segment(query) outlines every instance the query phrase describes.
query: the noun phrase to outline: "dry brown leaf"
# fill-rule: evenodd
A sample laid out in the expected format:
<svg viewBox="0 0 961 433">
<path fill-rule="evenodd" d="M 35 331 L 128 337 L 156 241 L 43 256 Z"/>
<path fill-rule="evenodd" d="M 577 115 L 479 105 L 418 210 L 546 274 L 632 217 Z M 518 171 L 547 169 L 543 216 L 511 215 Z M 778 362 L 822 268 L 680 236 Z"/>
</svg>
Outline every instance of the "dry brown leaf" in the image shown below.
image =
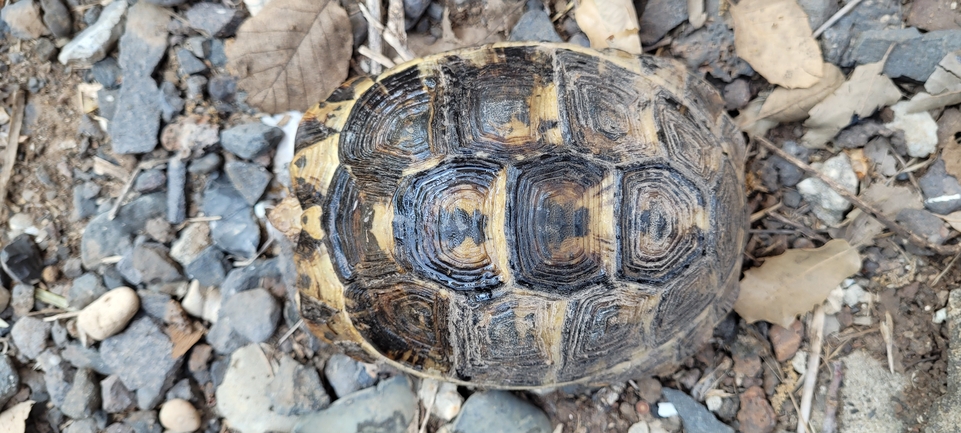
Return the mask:
<svg viewBox="0 0 961 433">
<path fill-rule="evenodd" d="M 780 256 L 768 258 L 762 266 L 747 271 L 740 283 L 740 294 L 734 308 L 749 323 L 763 320 L 789 328 L 797 315 L 810 311 L 814 306 L 824 301 L 830 292 L 836 288 L 842 281 L 860 270 L 861 260 L 857 250 L 844 240 L 834 239 L 818 249 L 790 249 Z"/>
<path fill-rule="evenodd" d="M 26 421 L 35 402 L 30 400 L 19 403 L 0 414 L 0 432 L 9 433 L 23 433 L 26 428 Z"/>
<path fill-rule="evenodd" d="M 770 82 L 788 88 L 807 88 L 816 84 L 823 75 L 823 67 L 824 63 L 819 45 L 813 37 L 807 16 L 795 0 L 745 0 L 730 8 L 734 23 L 735 47 L 739 57 L 745 60 L 760 74 Z"/>
<path fill-rule="evenodd" d="M 756 98 L 750 101 L 747 106 L 740 110 L 738 116 L 734 119 L 740 130 L 753 136 L 765 136 L 769 130 L 777 126 L 778 122 L 770 119 L 760 117 L 758 114 L 763 107 L 767 96 L 763 93 Z"/>
<path fill-rule="evenodd" d="M 327 98 L 346 78 L 353 45 L 351 27 L 346 11 L 335 1 L 327 0 L 272 0 L 259 14 L 248 20 L 239 28 L 235 42 L 227 47 L 228 68 L 240 78 L 239 87 L 248 93 L 247 103 L 269 113 L 275 113 L 291 110 L 306 110 L 309 106 Z"/>
<path fill-rule="evenodd" d="M 961 211 L 957 211 L 947 215 L 942 215 L 934 214 L 944 220 L 947 223 L 955 230 L 961 232 Z"/>
<path fill-rule="evenodd" d="M 596 0 L 582 0 L 575 11 L 575 20 L 579 27 L 588 37 L 593 49 L 615 48 L 634 54 L 642 54 L 639 32 L 639 23 L 637 14 L 632 0 L 603 0 L 601 7 Z"/>
<path fill-rule="evenodd" d="M 849 79 L 841 85 L 829 96 L 810 109 L 810 116 L 804 124 L 809 129 L 802 139 L 805 147 L 820 148 L 851 122 L 852 117 L 856 115 L 861 118 L 866 118 L 880 108 L 893 104 L 901 98 L 900 89 L 886 76 L 882 75 L 883 61 L 857 66 Z"/>
<path fill-rule="evenodd" d="M 834 64 L 824 63 L 824 74 L 815 85 L 805 89 L 790 89 L 782 87 L 776 88 L 767 98 L 758 115 L 780 123 L 788 123 L 803 120 L 808 117 L 808 112 L 819 102 L 827 97 L 843 84 L 845 78 L 843 72 Z"/>
<path fill-rule="evenodd" d="M 954 105 L 961 103 L 961 90 L 952 92 L 933 95 L 923 92 L 918 93 L 908 101 L 904 103 L 905 107 L 904 109 L 906 114 L 917 113 L 941 108 Z"/>
<path fill-rule="evenodd" d="M 916 190 L 906 186 L 889 186 L 881 182 L 872 184 L 858 195 L 863 201 L 871 204 L 885 216 L 894 219 L 902 209 L 923 209 L 923 204 L 921 198 Z M 884 226 L 874 218 L 857 210 L 857 215 L 850 215 L 853 219 L 851 223 L 846 225 L 842 237 L 853 245 L 869 245 L 873 243 L 873 239 L 884 230 Z"/>
</svg>

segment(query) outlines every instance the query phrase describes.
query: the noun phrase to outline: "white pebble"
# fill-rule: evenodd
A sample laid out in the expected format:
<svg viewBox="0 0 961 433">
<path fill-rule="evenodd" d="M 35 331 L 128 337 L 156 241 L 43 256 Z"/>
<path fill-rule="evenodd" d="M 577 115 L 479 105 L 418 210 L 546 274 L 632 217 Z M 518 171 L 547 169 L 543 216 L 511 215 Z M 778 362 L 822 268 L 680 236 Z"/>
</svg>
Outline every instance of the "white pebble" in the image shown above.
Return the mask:
<svg viewBox="0 0 961 433">
<path fill-rule="evenodd" d="M 445 382 L 441 384 L 436 396 L 432 412 L 432 414 L 443 420 L 448 421 L 452 420 L 460 411 L 465 399 L 457 391 L 457 386 L 451 383 Z"/>
<path fill-rule="evenodd" d="M 666 402 L 660 402 L 658 406 L 657 412 L 659 417 L 666 418 L 678 415 L 678 413 L 675 407 L 672 403 Z"/>
<path fill-rule="evenodd" d="M 713 412 L 718 411 L 722 407 L 723 403 L 723 398 L 717 395 L 711 395 L 706 398 L 705 403 L 708 409 Z"/>
<path fill-rule="evenodd" d="M 944 322 L 947 318 L 947 308 L 943 308 L 936 311 L 933 317 L 933 323 L 938 324 L 940 324 Z"/>
<path fill-rule="evenodd" d="M 806 352 L 799 350 L 791 360 L 791 364 L 793 368 L 798 374 L 802 375 L 806 372 L 807 362 L 808 357 Z"/>
<path fill-rule="evenodd" d="M 634 424 L 629 427 L 628 433 L 650 433 L 650 428 L 647 422 L 643 421 Z"/>
<path fill-rule="evenodd" d="M 118 287 L 106 293 L 82 310 L 77 319 L 77 327 L 90 337 L 96 340 L 103 340 L 123 330 L 140 308 L 140 300 L 136 293 L 129 287 Z"/>
<path fill-rule="evenodd" d="M 78 34 L 61 49 L 58 59 L 64 65 L 73 62 L 78 62 L 82 64 L 90 64 L 103 58 L 112 45 L 119 37 L 122 32 L 121 22 L 127 9 L 127 3 L 116 1 L 104 7 L 96 23 L 88 27 Z"/>
<path fill-rule="evenodd" d="M 844 304 L 850 307 L 854 307 L 859 304 L 866 293 L 864 289 L 860 285 L 856 284 L 853 284 L 848 287 L 844 289 L 844 293 L 843 297 L 844 301 Z"/>
<path fill-rule="evenodd" d="M 849 202 L 819 179 L 811 177 L 803 180 L 797 184 L 797 190 L 811 206 L 816 216 L 830 226 L 836 226 L 840 224 L 844 217 L 845 212 L 852 206 Z M 852 167 L 849 157 L 843 152 L 836 156 L 829 159 L 820 165 L 812 164 L 821 173 L 834 180 L 851 193 L 857 193 L 859 182 L 857 176 Z"/>
<path fill-rule="evenodd" d="M 159 420 L 161 425 L 172 432 L 179 433 L 187 433 L 192 432 L 200 428 L 201 424 L 200 414 L 188 401 L 181 399 L 172 399 L 162 405 L 159 412 Z"/>
<path fill-rule="evenodd" d="M 907 113 L 908 101 L 902 101 L 890 107 L 895 115 L 893 122 L 884 125 L 888 128 L 902 130 L 904 134 L 905 142 L 909 156 L 921 158 L 926 157 L 937 149 L 938 140 L 937 135 L 937 124 L 928 111 L 913 113 Z"/>
</svg>

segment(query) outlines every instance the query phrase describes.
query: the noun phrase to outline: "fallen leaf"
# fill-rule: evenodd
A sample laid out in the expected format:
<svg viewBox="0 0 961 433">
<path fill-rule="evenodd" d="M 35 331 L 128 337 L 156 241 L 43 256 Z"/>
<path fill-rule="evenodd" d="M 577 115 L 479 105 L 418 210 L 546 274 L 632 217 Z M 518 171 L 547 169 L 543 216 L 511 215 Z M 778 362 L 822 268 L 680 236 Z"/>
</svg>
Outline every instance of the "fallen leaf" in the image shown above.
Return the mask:
<svg viewBox="0 0 961 433">
<path fill-rule="evenodd" d="M 882 75 L 883 61 L 857 66 L 850 78 L 842 84 L 829 96 L 814 106 L 809 112 L 810 116 L 804 124 L 809 129 L 802 139 L 805 146 L 813 148 L 821 148 L 841 130 L 849 124 L 853 116 L 864 118 L 871 115 L 880 108 L 893 104 L 901 98 L 900 89 L 886 76 Z"/>
<path fill-rule="evenodd" d="M 778 122 L 770 119 L 760 117 L 758 114 L 763 107 L 766 96 L 761 93 L 758 97 L 750 101 L 747 106 L 740 110 L 738 115 L 734 120 L 740 130 L 752 136 L 765 136 L 769 130 L 777 126 Z"/>
<path fill-rule="evenodd" d="M 813 37 L 807 16 L 795 0 L 745 0 L 732 7 L 731 12 L 734 23 L 735 47 L 739 57 L 745 60 L 760 74 L 770 82 L 788 88 L 807 88 L 816 84 L 823 75 L 823 67 L 824 63 L 819 45 Z"/>
<path fill-rule="evenodd" d="M 740 294 L 734 308 L 749 323 L 763 320 L 786 327 L 790 326 L 798 314 L 806 313 L 826 299 L 829 293 L 844 280 L 860 270 L 861 266 L 861 259 L 856 248 L 851 246 L 846 240 L 834 239 L 818 249 L 797 249 L 789 250 L 779 256 L 768 258 L 762 266 L 747 271 L 740 283 Z"/>
<path fill-rule="evenodd" d="M 923 204 L 921 198 L 915 190 L 906 186 L 889 186 L 882 182 L 872 184 L 859 195 L 860 200 L 871 204 L 884 215 L 893 219 L 902 209 L 923 209 Z M 884 231 L 884 226 L 871 216 L 857 210 L 848 215 L 853 220 L 846 225 L 841 237 L 853 245 L 869 245 L 873 243 L 873 239 Z"/>
<path fill-rule="evenodd" d="M 19 403 L 0 414 L 0 432 L 9 433 L 21 433 L 25 432 L 26 426 L 26 421 L 35 402 L 30 400 Z"/>
<path fill-rule="evenodd" d="M 961 90 L 935 95 L 931 95 L 927 93 L 923 92 L 918 93 L 910 99 L 910 101 L 904 103 L 904 109 L 907 114 L 917 113 L 941 108 L 961 103 Z"/>
<path fill-rule="evenodd" d="M 961 51 L 957 51 L 949 53 L 940 61 L 935 70 L 926 81 L 924 86 L 926 91 L 931 94 L 938 94 L 948 92 L 961 91 Z"/>
<path fill-rule="evenodd" d="M 838 67 L 827 62 L 824 66 L 824 74 L 815 85 L 805 89 L 791 89 L 779 87 L 773 91 L 764 103 L 758 115 L 780 123 L 788 123 L 803 120 L 808 117 L 808 112 L 819 102 L 826 98 L 844 83 L 844 74 Z"/>
<path fill-rule="evenodd" d="M 228 67 L 239 79 L 238 86 L 248 93 L 247 103 L 267 112 L 274 113 L 290 110 L 304 111 L 311 105 L 326 98 L 346 79 L 353 46 L 351 27 L 346 11 L 334 0 L 273 0 L 254 17 L 247 20 L 238 30 L 236 40 L 227 47 Z"/>
<path fill-rule="evenodd" d="M 961 211 L 957 211 L 947 215 L 934 214 L 939 217 L 951 226 L 955 230 L 961 232 Z"/>
<path fill-rule="evenodd" d="M 582 0 L 578 5 L 575 11 L 575 19 L 578 26 L 588 37 L 594 49 L 615 48 L 634 54 L 642 54 L 639 32 L 639 23 L 633 0 L 604 0 L 600 7 L 596 0 Z"/>
</svg>

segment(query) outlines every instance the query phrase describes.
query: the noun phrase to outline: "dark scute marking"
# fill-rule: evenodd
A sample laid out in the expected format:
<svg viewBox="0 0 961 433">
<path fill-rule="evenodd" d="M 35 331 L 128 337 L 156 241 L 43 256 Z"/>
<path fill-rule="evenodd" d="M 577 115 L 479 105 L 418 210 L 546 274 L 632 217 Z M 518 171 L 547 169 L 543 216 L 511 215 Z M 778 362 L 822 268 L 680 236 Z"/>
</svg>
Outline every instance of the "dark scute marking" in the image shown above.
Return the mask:
<svg viewBox="0 0 961 433">
<path fill-rule="evenodd" d="M 535 290 L 556 293 L 566 293 L 586 287 L 606 278 L 601 262 L 600 243 L 589 230 L 591 212 L 599 212 L 602 206 L 598 192 L 606 173 L 605 168 L 581 157 L 567 154 L 560 154 L 533 158 L 509 169 L 506 232 L 511 265 L 520 284 Z"/>
<path fill-rule="evenodd" d="M 350 85 L 347 85 L 336 88 L 331 94 L 326 101 L 333 103 L 347 101 L 354 98 L 354 88 Z"/>
<path fill-rule="evenodd" d="M 402 282 L 383 286 L 369 287 L 353 284 L 346 290 L 347 308 L 358 331 L 380 352 L 389 358 L 419 370 L 430 368 L 445 371 L 450 368 L 451 348 L 447 338 L 448 314 L 448 301 L 436 288 L 408 282 Z"/>
<path fill-rule="evenodd" d="M 452 212 L 446 209 L 442 209 L 440 215 L 440 223 L 439 231 L 441 236 L 446 242 L 448 248 L 453 248 L 460 245 L 468 238 L 472 239 L 474 243 L 479 245 L 485 241 L 484 231 L 486 226 L 486 216 L 476 210 L 471 215 L 462 209 L 457 209 Z"/>
<path fill-rule="evenodd" d="M 587 296 L 570 303 L 568 307 L 568 319 L 565 323 L 565 361 L 558 378 L 560 380 L 572 380 L 628 360 L 638 350 L 652 343 L 643 328 L 644 322 L 641 317 L 652 313 L 648 296 L 640 293 L 627 293 L 617 290 L 611 285 L 606 284 L 589 289 Z"/>
<path fill-rule="evenodd" d="M 312 117 L 302 119 L 295 136 L 295 152 L 298 152 L 327 138 L 337 132 L 324 124 L 319 120 Z"/>
<path fill-rule="evenodd" d="M 335 314 L 339 313 L 339 311 L 309 296 L 301 296 L 301 307 L 300 311 L 301 317 L 305 320 L 319 325 L 326 324 Z"/>
<path fill-rule="evenodd" d="M 342 165 L 336 171 L 324 207 L 323 227 L 327 235 L 325 240 L 339 278 L 346 283 L 360 276 L 372 278 L 390 274 L 396 270 L 396 266 L 386 253 L 380 249 L 375 237 L 371 233 L 373 210 L 368 203 L 364 201 L 355 180 Z"/>
<path fill-rule="evenodd" d="M 325 198 L 322 192 L 317 190 L 315 185 L 302 178 L 297 178 L 295 184 L 295 195 L 304 210 L 305 209 L 317 205 L 323 205 L 325 202 Z"/>
<path fill-rule="evenodd" d="M 323 240 L 316 239 L 310 235 L 305 231 L 301 231 L 294 251 L 304 257 L 310 257 L 316 252 L 319 246 L 323 244 Z"/>
<path fill-rule="evenodd" d="M 306 165 L 306 158 L 305 156 L 301 156 L 301 157 L 294 161 L 294 164 L 297 168 L 302 170 Z"/>
<path fill-rule="evenodd" d="M 654 113 L 658 128 L 658 137 L 662 144 L 666 146 L 674 161 L 711 184 L 718 174 L 719 165 L 722 159 L 721 139 L 714 134 L 709 126 L 714 123 L 706 114 L 695 105 L 688 106 L 666 92 L 662 92 L 656 97 Z"/>
</svg>

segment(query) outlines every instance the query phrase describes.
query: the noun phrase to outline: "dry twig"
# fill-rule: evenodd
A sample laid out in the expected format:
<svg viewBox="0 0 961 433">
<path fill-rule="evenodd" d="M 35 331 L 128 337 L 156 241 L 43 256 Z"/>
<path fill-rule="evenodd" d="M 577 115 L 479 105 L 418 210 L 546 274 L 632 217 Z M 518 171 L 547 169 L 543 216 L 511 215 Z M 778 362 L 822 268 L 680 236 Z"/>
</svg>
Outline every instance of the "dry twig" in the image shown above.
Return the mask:
<svg viewBox="0 0 961 433">
<path fill-rule="evenodd" d="M 144 161 L 137 165 L 133 172 L 129 177 L 124 186 L 119 196 L 110 211 L 108 216 L 109 220 L 114 220 L 126 196 L 133 185 L 138 175 L 141 171 L 148 170 L 167 163 L 167 160 L 161 160 Z"/>
<path fill-rule="evenodd" d="M 825 314 L 821 305 L 814 308 L 813 317 L 810 329 L 810 337 L 811 349 L 809 354 L 807 367 L 804 378 L 801 400 L 797 433 L 806 433 L 809 431 L 807 425 L 810 420 L 810 416 L 815 388 L 817 381 L 817 375 L 822 347 Z"/>
<path fill-rule="evenodd" d="M 848 13 L 862 1 L 860 0 L 853 0 L 847 4 L 836 13 L 823 24 L 816 30 L 814 31 L 812 36 L 815 38 L 819 37 L 823 32 L 829 28 L 844 16 Z"/>
<path fill-rule="evenodd" d="M 382 37 L 383 27 L 380 22 L 382 15 L 381 0 L 366 0 L 366 7 L 362 4 L 358 4 L 363 14 L 368 21 L 370 25 L 368 32 L 367 44 L 373 53 L 379 54 L 383 54 L 383 45 Z M 381 71 L 381 66 L 377 63 L 370 63 L 370 73 L 377 76 Z"/>
<path fill-rule="evenodd" d="M 0 219 L 5 219 L 9 208 L 4 204 L 7 196 L 9 182 L 12 175 L 19 146 L 19 138 L 24 114 L 25 98 L 23 91 L 17 90 L 13 95 L 13 111 L 11 116 L 7 142 L 3 162 L 3 166 L 0 170 Z"/>
<path fill-rule="evenodd" d="M 839 403 L 838 393 L 843 374 L 842 370 L 843 364 L 841 361 L 830 362 L 832 373 L 832 378 L 826 396 L 826 405 L 824 419 L 822 426 L 822 433 L 835 433 L 837 430 L 837 411 Z"/>
</svg>

